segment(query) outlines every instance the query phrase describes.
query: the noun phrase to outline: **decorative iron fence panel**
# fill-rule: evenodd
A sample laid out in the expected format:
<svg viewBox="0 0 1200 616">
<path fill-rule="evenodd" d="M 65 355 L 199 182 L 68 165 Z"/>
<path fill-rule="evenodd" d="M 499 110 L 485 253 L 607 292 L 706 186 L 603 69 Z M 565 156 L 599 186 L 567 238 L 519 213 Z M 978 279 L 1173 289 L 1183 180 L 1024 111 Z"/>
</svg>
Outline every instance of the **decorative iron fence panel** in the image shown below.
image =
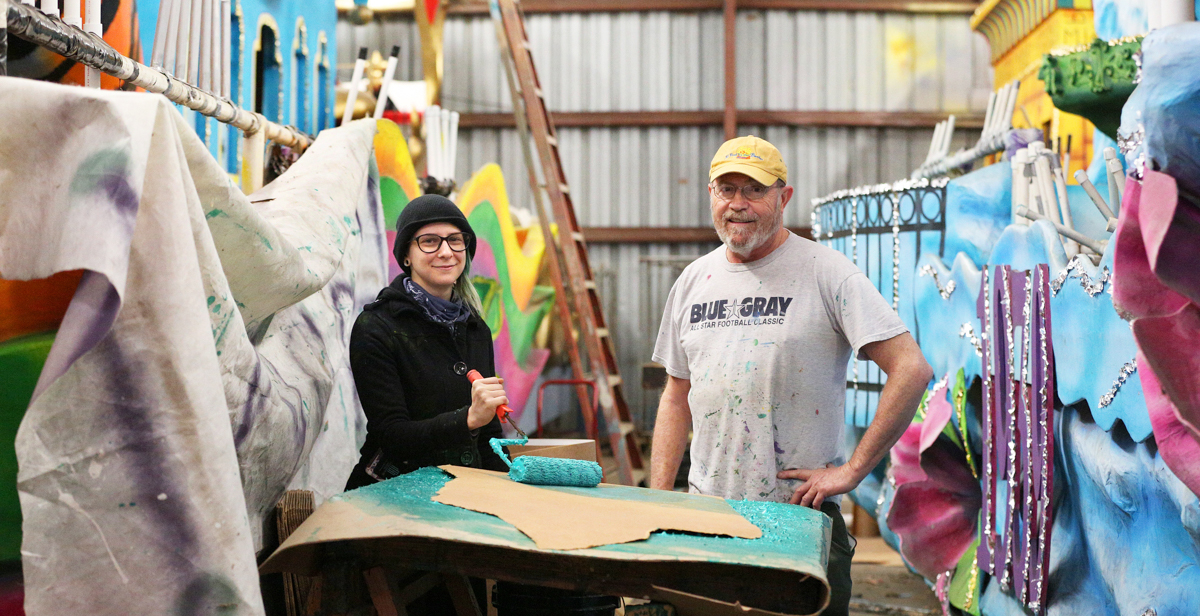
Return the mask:
<svg viewBox="0 0 1200 616">
<path fill-rule="evenodd" d="M 888 299 L 919 343 L 920 333 L 913 311 L 912 286 L 917 264 L 923 252 L 934 251 L 940 256 L 944 254 L 945 240 L 946 178 L 933 180 L 908 180 L 841 191 L 813 201 L 812 228 L 814 238 L 846 255 L 864 272 L 884 298 Z M 846 423 L 865 428 L 872 420 L 886 376 L 875 363 L 852 357 L 847 372 Z"/>
</svg>

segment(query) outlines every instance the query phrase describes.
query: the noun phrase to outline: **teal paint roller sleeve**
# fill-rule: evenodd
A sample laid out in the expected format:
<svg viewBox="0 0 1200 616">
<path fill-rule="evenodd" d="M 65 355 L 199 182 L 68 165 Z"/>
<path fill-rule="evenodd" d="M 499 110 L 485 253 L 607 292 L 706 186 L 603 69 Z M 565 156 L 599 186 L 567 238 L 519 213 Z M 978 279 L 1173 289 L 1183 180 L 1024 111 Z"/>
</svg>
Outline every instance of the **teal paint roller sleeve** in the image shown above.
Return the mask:
<svg viewBox="0 0 1200 616">
<path fill-rule="evenodd" d="M 595 462 L 583 460 L 553 458 L 525 455 L 510 461 L 502 448 L 509 445 L 525 445 L 529 438 L 519 439 L 491 439 L 490 446 L 510 468 L 508 475 L 514 481 L 527 484 L 536 485 L 595 487 L 603 480 L 603 469 Z"/>
</svg>

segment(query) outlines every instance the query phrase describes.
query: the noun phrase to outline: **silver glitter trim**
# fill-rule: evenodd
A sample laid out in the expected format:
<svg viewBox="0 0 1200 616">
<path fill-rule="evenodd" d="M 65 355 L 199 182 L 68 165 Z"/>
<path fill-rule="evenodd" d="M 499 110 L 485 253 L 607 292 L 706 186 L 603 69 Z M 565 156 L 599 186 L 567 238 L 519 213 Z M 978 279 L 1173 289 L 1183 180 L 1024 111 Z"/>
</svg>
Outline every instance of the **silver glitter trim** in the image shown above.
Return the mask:
<svg viewBox="0 0 1200 616">
<path fill-rule="evenodd" d="M 976 336 L 971 323 L 963 323 L 960 328 L 959 334 L 961 338 L 966 338 L 971 343 L 975 350 L 976 355 L 982 358 L 983 356 L 983 352 L 981 342 Z"/>
<path fill-rule="evenodd" d="M 952 280 L 948 281 L 944 287 L 940 283 L 938 274 L 932 265 L 925 265 L 918 270 L 919 276 L 930 276 L 933 280 L 937 288 L 939 293 L 943 299 L 949 299 L 956 288 L 956 281 Z"/>
<path fill-rule="evenodd" d="M 857 215 L 858 197 L 853 197 L 851 204 L 851 234 L 852 262 L 857 267 Z M 855 392 L 858 393 L 859 379 L 859 360 L 855 356 L 854 361 L 852 380 Z"/>
<path fill-rule="evenodd" d="M 1007 495 L 1005 523 L 1007 527 L 1002 575 L 1000 582 L 1002 590 L 1008 591 L 1012 585 L 1012 563 L 1015 546 L 1015 513 L 1016 505 L 1014 484 L 1016 477 L 1016 442 L 1013 437 L 1017 430 L 1017 415 L 1012 405 L 1016 399 L 1015 362 L 1014 358 L 1015 348 L 1014 325 L 1012 315 L 1011 280 L 1009 268 L 1003 268 L 1002 273 L 1001 298 L 1007 347 L 1008 389 L 1008 405 L 1003 410 L 1007 416 L 1008 429 L 1007 448 Z"/>
<path fill-rule="evenodd" d="M 1127 136 L 1123 135 L 1118 131 L 1117 138 L 1117 142 L 1119 150 L 1122 156 L 1128 155 L 1132 151 L 1141 146 L 1144 140 L 1145 135 L 1143 126 L 1139 125 L 1137 129 Z"/>
<path fill-rule="evenodd" d="M 1039 444 L 1041 448 L 1041 471 L 1037 519 L 1039 535 L 1036 585 L 1038 608 L 1036 614 L 1043 614 L 1046 598 L 1043 582 L 1046 577 L 1044 566 L 1047 555 L 1046 537 L 1048 530 L 1051 509 L 1048 471 L 1050 446 L 1049 440 L 1053 438 L 1052 429 L 1052 402 L 1049 398 L 1047 389 L 1051 372 L 1046 323 L 1050 315 L 1049 296 L 1047 292 L 1048 267 L 1038 266 L 1037 271 L 1038 290 L 1041 302 L 1039 310 L 1039 324 L 1040 347 L 1042 359 L 1042 376 L 1039 391 L 1039 420 L 1041 424 L 1041 436 Z"/>
<path fill-rule="evenodd" d="M 1111 404 L 1127 380 L 1137 369 L 1135 357 L 1121 367 L 1118 378 L 1114 382 L 1110 389 L 1099 399 L 1099 408 L 1105 408 Z"/>
<path fill-rule="evenodd" d="M 1032 461 L 1033 441 L 1033 412 L 1030 388 L 1032 384 L 1033 371 L 1030 367 L 1033 349 L 1033 273 L 1027 271 L 1024 277 L 1025 302 L 1023 309 L 1024 324 L 1023 328 L 1022 369 L 1021 397 L 1019 406 L 1023 411 L 1025 439 L 1025 452 L 1029 459 L 1024 460 L 1022 483 L 1024 487 L 1025 499 L 1022 513 L 1025 523 L 1022 549 L 1025 565 L 1024 578 L 1021 588 L 1021 600 L 1031 607 L 1030 602 L 1031 597 L 1029 581 L 1033 555 L 1032 537 L 1033 533 L 1030 524 L 1033 520 L 1034 496 L 1032 488 L 1034 484 L 1034 473 Z"/>
<path fill-rule="evenodd" d="M 992 363 L 992 347 L 987 334 L 992 327 L 991 308 L 992 285 L 989 268 L 985 266 L 982 272 L 982 283 L 984 302 L 984 321 L 981 325 L 981 342 L 987 346 L 987 351 L 982 358 L 983 386 L 983 444 L 984 448 L 985 478 L 984 482 L 985 498 L 983 513 L 983 528 L 989 572 L 994 575 L 995 545 L 996 537 L 992 515 L 995 505 L 995 495 L 992 485 L 994 478 L 993 460 L 995 456 L 994 443 L 995 428 L 993 424 L 994 414 L 994 387 Z"/>
<path fill-rule="evenodd" d="M 900 253 L 900 246 L 899 235 L 900 229 L 899 218 L 899 198 L 897 193 L 892 192 L 892 228 L 893 250 L 893 299 L 892 304 L 893 310 L 898 312 L 899 300 L 899 283 L 900 275 L 899 271 Z"/>
<path fill-rule="evenodd" d="M 1067 265 L 1050 284 L 1053 295 L 1057 295 L 1069 277 L 1077 278 L 1085 291 L 1093 298 L 1104 292 L 1106 285 L 1112 280 L 1112 275 L 1107 266 L 1102 267 L 1100 277 L 1093 281 L 1082 266 L 1083 261 L 1089 258 L 1081 253 L 1072 258 Z M 1072 271 L 1078 272 L 1076 276 L 1071 276 Z"/>
<path fill-rule="evenodd" d="M 811 203 L 817 208 L 831 202 L 853 197 L 899 193 L 914 189 L 927 187 L 942 188 L 948 184 L 950 178 L 944 177 L 933 179 L 924 178 L 916 179 L 903 179 L 890 184 L 866 185 L 849 189 L 839 190 L 824 197 L 812 199 Z"/>
</svg>

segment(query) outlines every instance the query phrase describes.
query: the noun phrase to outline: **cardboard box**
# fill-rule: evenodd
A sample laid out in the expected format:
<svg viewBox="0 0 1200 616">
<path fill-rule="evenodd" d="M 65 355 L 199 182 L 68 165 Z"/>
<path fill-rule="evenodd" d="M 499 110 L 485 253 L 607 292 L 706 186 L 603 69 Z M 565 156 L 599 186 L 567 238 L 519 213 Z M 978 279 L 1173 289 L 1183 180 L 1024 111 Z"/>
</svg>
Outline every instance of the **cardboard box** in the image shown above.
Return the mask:
<svg viewBox="0 0 1200 616">
<path fill-rule="evenodd" d="M 590 439 L 543 439 L 531 438 L 526 445 L 512 445 L 508 447 L 512 459 L 514 459 L 523 455 L 534 455 L 544 457 L 583 460 L 597 462 L 595 441 Z"/>
</svg>

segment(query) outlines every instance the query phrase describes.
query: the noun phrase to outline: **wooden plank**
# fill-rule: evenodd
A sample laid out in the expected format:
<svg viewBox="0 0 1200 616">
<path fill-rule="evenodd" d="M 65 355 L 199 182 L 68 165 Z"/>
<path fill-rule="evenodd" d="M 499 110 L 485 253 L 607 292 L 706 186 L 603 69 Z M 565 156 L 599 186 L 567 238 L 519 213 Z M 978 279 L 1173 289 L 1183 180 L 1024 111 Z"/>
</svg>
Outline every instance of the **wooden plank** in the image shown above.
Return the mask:
<svg viewBox="0 0 1200 616">
<path fill-rule="evenodd" d="M 425 572 L 418 575 L 415 579 L 411 579 L 396 593 L 395 598 L 396 603 L 402 606 L 406 606 L 427 593 L 434 588 L 443 582 L 437 573 Z"/>
<path fill-rule="evenodd" d="M 884 111 L 770 110 L 737 110 L 737 119 L 740 125 L 834 127 L 931 128 L 948 117 L 948 112 Z M 558 127 L 584 128 L 595 127 L 653 127 L 722 126 L 726 115 L 720 111 L 660 111 L 652 112 L 552 112 L 553 123 Z M 463 113 L 460 120 L 460 128 L 510 128 L 516 126 L 512 115 L 507 113 Z M 956 114 L 956 128 L 982 128 L 983 113 Z"/>
<path fill-rule="evenodd" d="M 458 616 L 482 616 L 476 597 L 467 578 L 461 574 L 445 573 L 442 576 Z"/>
<path fill-rule="evenodd" d="M 378 616 L 401 616 L 394 599 L 385 569 L 381 567 L 373 567 L 363 571 L 364 576 L 372 602 Z"/>
<path fill-rule="evenodd" d="M 796 111 L 740 110 L 738 116 L 740 122 L 745 125 L 777 125 L 843 127 L 877 127 L 922 128 L 932 127 L 948 117 L 949 113 L 906 111 L 897 112 L 877 111 Z M 964 128 L 982 128 L 983 114 L 974 113 L 956 116 L 956 126 Z"/>
<path fill-rule="evenodd" d="M 713 227 L 585 227 L 581 229 L 587 243 L 648 244 L 711 243 L 719 243 L 720 241 Z M 811 238 L 811 230 L 806 227 L 788 227 L 792 232 L 807 238 Z"/>
<path fill-rule="evenodd" d="M 373 565 L 411 567 L 430 571 L 621 596 L 653 596 L 655 585 L 726 601 L 745 600 L 752 596 L 754 607 L 788 613 L 815 613 L 823 600 L 824 582 L 800 573 L 765 568 L 747 576 L 745 567 L 709 562 L 657 562 L 637 560 L 616 560 L 584 557 L 572 552 L 553 553 L 533 552 L 488 545 L 414 537 L 395 537 L 348 542 L 343 545 Z"/>
<path fill-rule="evenodd" d="M 734 138 L 737 134 L 738 119 L 737 102 L 736 38 L 737 20 L 737 0 L 725 0 L 723 13 L 724 35 L 724 104 L 723 119 L 724 135 L 726 140 Z"/>
</svg>

